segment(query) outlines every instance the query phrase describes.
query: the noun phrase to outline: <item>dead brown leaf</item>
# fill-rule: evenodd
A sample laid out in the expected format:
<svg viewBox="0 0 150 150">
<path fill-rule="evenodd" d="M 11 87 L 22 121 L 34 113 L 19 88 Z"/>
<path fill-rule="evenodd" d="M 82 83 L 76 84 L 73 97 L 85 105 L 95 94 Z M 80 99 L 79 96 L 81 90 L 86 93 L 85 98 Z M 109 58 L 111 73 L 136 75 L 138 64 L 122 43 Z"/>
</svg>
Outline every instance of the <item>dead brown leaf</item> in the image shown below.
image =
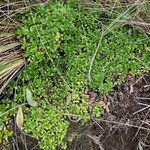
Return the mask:
<svg viewBox="0 0 150 150">
<path fill-rule="evenodd" d="M 23 117 L 22 106 L 20 106 L 17 113 L 16 120 L 16 124 L 19 129 L 22 130 L 23 124 Z"/>
<path fill-rule="evenodd" d="M 107 104 L 103 101 L 99 101 L 101 102 L 98 102 L 106 111 L 108 114 L 110 111 Z"/>
</svg>

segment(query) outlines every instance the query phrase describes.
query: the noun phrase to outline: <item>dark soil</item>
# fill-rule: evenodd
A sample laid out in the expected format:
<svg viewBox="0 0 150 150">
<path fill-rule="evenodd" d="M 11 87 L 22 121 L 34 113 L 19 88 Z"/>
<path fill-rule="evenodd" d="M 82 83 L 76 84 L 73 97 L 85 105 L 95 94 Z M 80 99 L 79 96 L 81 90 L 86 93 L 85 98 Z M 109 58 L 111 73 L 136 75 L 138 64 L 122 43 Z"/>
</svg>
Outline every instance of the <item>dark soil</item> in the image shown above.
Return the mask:
<svg viewBox="0 0 150 150">
<path fill-rule="evenodd" d="M 111 92 L 104 97 L 104 102 L 109 105 L 110 112 L 105 114 L 102 119 L 93 119 L 93 125 L 89 125 L 85 126 L 74 125 L 70 127 L 70 132 L 74 133 L 76 129 L 77 134 L 76 138 L 72 142 L 68 144 L 68 150 L 107 150 L 137 150 L 141 147 L 145 150 L 150 149 L 150 108 L 146 108 L 150 103 L 150 76 L 146 75 L 139 77 L 134 77 L 127 75 L 126 77 L 126 81 L 124 85 L 120 85 L 117 81 L 117 77 L 114 78 L 114 87 L 113 92 Z M 145 108 L 145 110 L 141 109 Z"/>
</svg>

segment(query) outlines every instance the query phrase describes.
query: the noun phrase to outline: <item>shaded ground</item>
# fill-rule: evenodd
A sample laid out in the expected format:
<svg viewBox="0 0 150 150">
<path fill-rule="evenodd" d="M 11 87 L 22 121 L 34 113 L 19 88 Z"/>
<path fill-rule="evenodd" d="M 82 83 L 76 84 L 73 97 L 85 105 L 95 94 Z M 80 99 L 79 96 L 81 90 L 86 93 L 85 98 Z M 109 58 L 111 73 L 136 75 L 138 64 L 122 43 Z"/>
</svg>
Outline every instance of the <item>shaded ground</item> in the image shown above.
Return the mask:
<svg viewBox="0 0 150 150">
<path fill-rule="evenodd" d="M 85 127 L 76 125 L 76 129 L 78 132 L 77 136 L 73 142 L 68 145 L 68 149 L 75 150 L 96 150 L 100 149 L 111 150 L 137 150 L 141 145 L 144 150 L 150 149 L 150 134 L 149 136 L 150 128 L 150 116 L 149 114 L 150 110 L 149 105 L 150 107 L 150 76 L 146 75 L 144 76 L 134 78 L 130 76 L 126 76 L 126 82 L 124 86 L 119 85 L 117 81 L 117 77 L 114 78 L 114 91 L 106 95 L 104 99 L 105 103 L 109 104 L 110 113 L 104 115 L 102 119 L 98 120 L 94 119 L 92 120 L 96 123 L 92 126 L 88 125 Z M 74 129 L 75 125 L 69 129 L 71 130 Z M 94 142 L 91 142 L 91 138 L 92 140 Z"/>
</svg>

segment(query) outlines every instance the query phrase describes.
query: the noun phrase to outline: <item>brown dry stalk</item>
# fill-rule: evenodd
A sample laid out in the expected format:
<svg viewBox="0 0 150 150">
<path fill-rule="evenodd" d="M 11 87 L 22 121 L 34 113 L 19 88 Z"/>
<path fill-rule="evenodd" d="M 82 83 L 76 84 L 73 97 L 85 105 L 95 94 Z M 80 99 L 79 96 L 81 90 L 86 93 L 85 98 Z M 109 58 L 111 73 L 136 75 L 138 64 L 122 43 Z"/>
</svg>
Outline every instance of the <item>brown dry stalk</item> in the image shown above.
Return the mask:
<svg viewBox="0 0 150 150">
<path fill-rule="evenodd" d="M 10 0 L 8 1 L 4 0 L 0 2 L 0 94 L 2 93 L 5 88 L 9 83 L 21 70 L 25 64 L 26 63 L 23 56 L 23 53 L 20 48 L 21 47 L 21 43 L 16 40 L 16 30 L 19 25 L 20 27 L 20 23 L 16 20 L 15 21 L 12 17 L 22 10 L 27 8 L 32 7 L 40 3 L 45 3 L 48 1 L 46 0 L 35 0 L 31 2 L 27 1 L 23 1 L 19 0 L 16 2 L 12 1 L 14 0 Z"/>
<path fill-rule="evenodd" d="M 135 125 L 127 123 L 124 123 L 113 121 L 102 119 L 98 119 L 94 118 L 96 121 L 108 123 L 117 124 L 123 126 L 127 126 L 133 128 L 138 128 L 140 130 L 145 130 L 149 132 L 150 132 L 150 129 L 148 128 L 147 128 L 140 126 Z"/>
</svg>

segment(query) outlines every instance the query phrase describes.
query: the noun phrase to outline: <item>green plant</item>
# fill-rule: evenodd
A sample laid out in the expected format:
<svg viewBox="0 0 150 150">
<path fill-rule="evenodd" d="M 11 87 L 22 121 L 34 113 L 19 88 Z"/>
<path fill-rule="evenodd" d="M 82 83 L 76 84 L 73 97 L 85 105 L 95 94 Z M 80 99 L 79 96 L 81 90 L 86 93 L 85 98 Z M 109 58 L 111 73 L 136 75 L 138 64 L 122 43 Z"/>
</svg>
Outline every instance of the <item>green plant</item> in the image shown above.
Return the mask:
<svg viewBox="0 0 150 150">
<path fill-rule="evenodd" d="M 12 116 L 12 113 L 11 112 L 7 113 L 6 113 L 10 107 L 10 101 L 9 99 L 5 99 L 5 101 L 2 101 L 0 104 L 0 143 L 5 143 L 5 142 L 7 143 L 8 142 L 8 138 L 11 137 L 12 133 L 13 133 L 12 131 L 8 129 L 7 125 L 8 125 L 10 120 L 10 116 Z"/>
<path fill-rule="evenodd" d="M 61 146 L 61 148 L 65 149 L 66 147 L 65 142 L 64 144 L 63 140 L 66 134 L 68 127 L 68 122 L 64 119 L 66 118 L 62 115 L 62 111 L 57 108 L 54 106 L 48 106 L 47 104 L 46 108 L 47 107 L 46 109 L 42 107 L 40 108 L 33 108 L 29 111 L 31 111 L 31 113 L 28 117 L 28 115 L 25 116 L 25 132 L 29 133 L 33 132 L 32 136 L 37 139 L 39 140 L 39 145 L 42 149 L 46 150 L 50 149 L 51 150 L 55 150 L 57 146 Z"/>
<path fill-rule="evenodd" d="M 79 120 L 83 123 L 85 123 L 90 120 L 89 109 L 88 99 L 86 95 L 85 96 L 84 91 L 81 90 L 83 89 L 78 89 L 78 85 L 76 88 L 75 86 L 72 92 L 71 98 L 71 102 L 69 103 L 67 107 L 69 114 L 71 114 L 73 119 L 77 120 L 75 121 Z"/>
<path fill-rule="evenodd" d="M 112 90 L 113 81 L 112 80 L 112 76 L 116 74 L 120 75 L 122 80 L 125 74 L 135 74 L 148 69 L 147 55 L 148 51 L 146 47 L 148 47 L 148 42 L 142 34 L 136 31 L 135 31 L 129 36 L 127 28 L 117 28 L 103 36 L 99 48 L 100 36 L 104 30 L 99 27 L 103 24 L 107 27 L 110 21 L 100 21 L 99 16 L 99 12 L 94 9 L 85 9 L 76 2 L 65 4 L 56 2 L 50 5 L 41 5 L 24 13 L 22 27 L 18 31 L 18 37 L 23 39 L 22 47 L 25 51 L 25 55 L 28 59 L 29 63 L 21 76 L 20 85 L 17 90 L 17 98 L 19 102 L 24 101 L 25 97 L 24 92 L 25 89 L 30 89 L 33 94 L 33 98 L 38 104 L 38 108 L 26 108 L 25 113 L 25 121 L 24 128 L 26 132 L 31 133 L 34 137 L 38 139 L 41 149 L 56 149 L 57 146 L 65 147 L 63 140 L 66 134 L 68 126 L 67 116 L 74 116 L 73 120 L 78 118 L 83 122 L 90 120 L 88 99 L 84 93 L 87 88 L 89 88 L 104 94 Z M 102 108 L 96 105 L 93 109 L 93 114 L 96 118 L 101 116 Z M 92 59 L 93 61 L 91 72 L 91 80 L 87 79 Z M 66 101 L 69 94 L 70 96 L 70 101 Z M 95 58 L 93 56 L 96 50 L 97 50 Z M 68 92 L 71 87 L 72 91 Z"/>
<path fill-rule="evenodd" d="M 93 109 L 92 111 L 92 115 L 97 118 L 101 117 L 102 113 L 103 115 L 103 110 L 101 105 L 100 104 L 96 104 Z"/>
</svg>

